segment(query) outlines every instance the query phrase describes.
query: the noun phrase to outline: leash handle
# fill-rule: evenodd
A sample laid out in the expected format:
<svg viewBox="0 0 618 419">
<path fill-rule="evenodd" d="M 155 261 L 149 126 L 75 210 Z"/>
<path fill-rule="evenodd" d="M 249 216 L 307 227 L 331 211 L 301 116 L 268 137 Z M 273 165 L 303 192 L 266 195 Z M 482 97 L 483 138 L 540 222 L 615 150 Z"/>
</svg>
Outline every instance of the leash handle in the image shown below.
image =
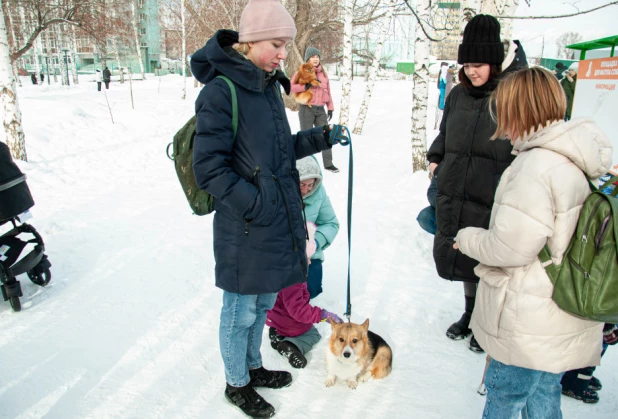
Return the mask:
<svg viewBox="0 0 618 419">
<path fill-rule="evenodd" d="M 332 145 L 339 144 L 343 146 L 348 146 L 351 142 L 351 136 L 349 131 L 346 126 L 338 125 L 334 124 L 336 125 L 332 125 L 332 129 L 330 129 L 329 136 L 329 143 Z M 344 130 L 346 134 L 344 134 Z"/>
<path fill-rule="evenodd" d="M 351 135 L 347 127 L 337 125 L 334 134 L 331 130 L 331 135 L 334 135 L 333 139 L 341 144 L 345 146 L 350 145 L 349 156 L 348 181 L 348 200 L 347 217 L 348 239 L 348 266 L 347 289 L 347 302 L 345 315 L 350 323 L 350 320 L 352 311 L 351 298 L 351 246 L 352 242 L 351 238 L 352 216 L 353 177 L 353 154 L 351 140 Z M 347 134 L 346 136 L 344 133 L 344 129 Z"/>
</svg>

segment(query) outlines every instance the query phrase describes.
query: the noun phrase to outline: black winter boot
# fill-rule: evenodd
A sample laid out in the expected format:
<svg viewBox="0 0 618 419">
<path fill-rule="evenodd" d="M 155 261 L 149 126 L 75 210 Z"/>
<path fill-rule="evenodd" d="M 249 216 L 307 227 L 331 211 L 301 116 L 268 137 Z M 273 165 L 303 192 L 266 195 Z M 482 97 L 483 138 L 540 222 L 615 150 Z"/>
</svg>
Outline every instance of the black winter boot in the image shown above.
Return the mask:
<svg viewBox="0 0 618 419">
<path fill-rule="evenodd" d="M 291 366 L 295 368 L 303 368 L 307 365 L 307 360 L 305 356 L 301 352 L 297 346 L 292 343 L 288 341 L 281 341 L 278 345 L 277 350 L 279 353 L 287 358 Z"/>
<path fill-rule="evenodd" d="M 451 339 L 456 340 L 460 340 L 465 338 L 471 334 L 471 330 L 469 329 L 469 325 L 471 317 L 475 302 L 475 297 L 465 297 L 465 311 L 459 321 L 452 324 L 447 330 L 446 335 Z"/>
<path fill-rule="evenodd" d="M 479 344 L 475 338 L 473 334 L 470 340 L 469 347 L 469 348 L 471 351 L 479 353 L 483 353 L 484 351 Z"/>
<path fill-rule="evenodd" d="M 261 367 L 260 368 L 249 371 L 250 379 L 250 385 L 254 387 L 265 387 L 275 389 L 287 387 L 292 384 L 292 375 L 286 371 L 271 371 Z"/>
<path fill-rule="evenodd" d="M 271 344 L 271 347 L 276 350 L 277 350 L 277 346 L 279 342 L 283 340 L 284 337 L 278 334 L 275 328 L 271 327 L 269 327 L 269 336 Z"/>
<path fill-rule="evenodd" d="M 598 403 L 599 399 L 597 392 L 588 388 L 581 392 L 577 392 L 572 390 L 562 390 L 562 394 L 569 397 L 579 400 L 585 403 L 591 404 Z"/>
<path fill-rule="evenodd" d="M 598 391 L 602 389 L 602 384 L 599 379 L 595 378 L 597 377 L 592 376 L 589 382 L 588 387 L 590 389 L 596 391 Z"/>
<path fill-rule="evenodd" d="M 234 387 L 227 384 L 225 392 L 225 396 L 228 401 L 238 407 L 247 415 L 254 418 L 269 418 L 275 415 L 275 411 L 274 407 L 264 400 L 255 390 L 250 384 L 243 387 Z"/>
</svg>

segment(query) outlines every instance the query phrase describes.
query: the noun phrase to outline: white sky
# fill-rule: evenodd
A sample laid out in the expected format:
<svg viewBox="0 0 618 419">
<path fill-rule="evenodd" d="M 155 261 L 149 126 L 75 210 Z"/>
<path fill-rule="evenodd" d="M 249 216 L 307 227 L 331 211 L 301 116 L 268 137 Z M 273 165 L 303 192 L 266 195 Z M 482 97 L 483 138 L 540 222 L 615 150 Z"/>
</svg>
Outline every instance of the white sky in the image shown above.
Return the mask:
<svg viewBox="0 0 618 419">
<path fill-rule="evenodd" d="M 528 56 L 540 56 L 544 38 L 544 57 L 556 57 L 556 39 L 565 32 L 579 32 L 585 41 L 591 40 L 618 34 L 618 5 L 614 5 L 586 14 L 567 18 L 551 19 L 516 20 L 514 27 L 514 39 L 520 40 Z M 603 4 L 607 4 L 611 0 L 530 0 L 531 6 L 526 5 L 525 0 L 520 0 L 520 5 L 517 12 L 517 16 L 548 16 L 566 14 L 579 10 L 588 10 Z"/>
</svg>

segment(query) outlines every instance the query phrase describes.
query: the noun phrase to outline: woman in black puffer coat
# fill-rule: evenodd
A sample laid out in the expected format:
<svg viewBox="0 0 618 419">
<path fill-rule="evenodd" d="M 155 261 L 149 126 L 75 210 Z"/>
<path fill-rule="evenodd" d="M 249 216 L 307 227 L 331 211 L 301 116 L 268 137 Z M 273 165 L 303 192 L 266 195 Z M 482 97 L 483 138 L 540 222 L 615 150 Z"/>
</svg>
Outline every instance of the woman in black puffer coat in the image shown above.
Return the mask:
<svg viewBox="0 0 618 419">
<path fill-rule="evenodd" d="M 510 42 L 505 58 L 504 44 L 500 40 L 500 24 L 494 17 L 489 15 L 476 15 L 466 26 L 462 43 L 459 47 L 458 63 L 464 65 L 458 75 L 461 83 L 455 86 L 447 98 L 439 133 L 427 153 L 431 173 L 437 177 L 438 191 L 436 201 L 437 232 L 435 236 L 433 253 L 438 273 L 444 279 L 464 282 L 465 311 L 460 320 L 449 327 L 446 334 L 450 339 L 459 340 L 470 335 L 469 323 L 475 300 L 478 278 L 473 271 L 478 262 L 453 249 L 453 240 L 459 230 L 466 227 L 488 227 L 495 192 L 501 175 L 514 159 L 511 143 L 488 140 L 496 130 L 496 123 L 492 120 L 489 109 L 489 97 L 504 74 L 527 66 L 525 54 L 518 41 Z M 472 336 L 469 348 L 474 351 L 483 351 Z"/>
</svg>

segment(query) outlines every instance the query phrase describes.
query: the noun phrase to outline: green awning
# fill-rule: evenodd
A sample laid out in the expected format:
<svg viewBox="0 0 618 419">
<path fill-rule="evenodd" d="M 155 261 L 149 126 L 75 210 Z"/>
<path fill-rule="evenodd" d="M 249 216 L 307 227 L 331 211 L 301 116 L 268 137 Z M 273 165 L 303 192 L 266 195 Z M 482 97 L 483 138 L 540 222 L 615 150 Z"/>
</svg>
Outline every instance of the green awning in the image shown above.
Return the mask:
<svg viewBox="0 0 618 419">
<path fill-rule="evenodd" d="M 614 57 L 614 49 L 618 44 L 618 35 L 608 37 L 574 44 L 568 45 L 567 44 L 566 48 L 582 51 L 580 59 L 585 59 L 585 52 L 591 50 L 602 49 L 607 48 L 611 48 L 611 56 Z"/>
</svg>

